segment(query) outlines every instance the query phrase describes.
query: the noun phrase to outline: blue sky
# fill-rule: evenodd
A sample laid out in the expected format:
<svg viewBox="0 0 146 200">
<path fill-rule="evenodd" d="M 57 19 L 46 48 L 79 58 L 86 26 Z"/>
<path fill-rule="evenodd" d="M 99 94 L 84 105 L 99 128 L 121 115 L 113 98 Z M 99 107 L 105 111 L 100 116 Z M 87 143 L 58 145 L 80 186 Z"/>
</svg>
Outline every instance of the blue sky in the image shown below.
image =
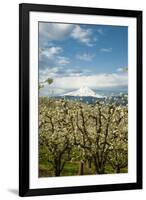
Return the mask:
<svg viewBox="0 0 146 200">
<path fill-rule="evenodd" d="M 101 90 L 127 88 L 128 79 L 128 75 L 127 70 L 125 71 L 128 67 L 128 27 L 98 25 L 68 24 L 39 22 L 39 81 L 42 82 L 48 77 L 53 78 L 54 81 L 52 85 L 54 93 L 54 95 L 57 95 L 65 93 L 69 91 L 77 89 L 83 86 L 87 86 L 94 90 L 103 89 Z M 41 90 L 41 95 L 47 95 L 49 90 L 48 85 L 44 85 L 46 86 Z"/>
</svg>

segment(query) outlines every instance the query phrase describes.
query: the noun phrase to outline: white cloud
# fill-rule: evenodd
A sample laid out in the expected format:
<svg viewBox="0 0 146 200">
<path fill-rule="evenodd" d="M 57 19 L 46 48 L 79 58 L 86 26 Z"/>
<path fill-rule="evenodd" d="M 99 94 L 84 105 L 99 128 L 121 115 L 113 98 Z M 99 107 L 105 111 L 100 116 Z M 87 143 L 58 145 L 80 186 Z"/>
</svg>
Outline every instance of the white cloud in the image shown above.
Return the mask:
<svg viewBox="0 0 146 200">
<path fill-rule="evenodd" d="M 97 31 L 100 35 L 104 35 L 104 33 L 103 29 L 99 28 L 101 29 L 97 29 Z"/>
<path fill-rule="evenodd" d="M 128 68 L 126 67 L 120 67 L 122 68 L 118 68 L 117 71 L 118 72 L 128 72 Z"/>
<path fill-rule="evenodd" d="M 44 55 L 48 58 L 51 59 L 55 58 L 53 57 L 61 53 L 62 52 L 62 48 L 61 47 L 53 46 L 53 47 L 42 49 L 40 54 L 43 55 Z"/>
<path fill-rule="evenodd" d="M 69 58 L 62 56 L 58 56 L 58 64 L 62 65 L 66 65 L 70 63 L 70 62 Z"/>
<path fill-rule="evenodd" d="M 101 48 L 100 51 L 103 52 L 108 52 L 106 53 L 111 52 L 112 52 L 112 48 Z"/>
<path fill-rule="evenodd" d="M 80 60 L 87 61 L 92 61 L 95 55 L 94 54 L 84 53 L 82 54 L 80 54 L 76 55 L 76 58 Z"/>
<path fill-rule="evenodd" d="M 79 25 L 72 24 L 54 23 L 39 23 L 39 43 L 40 47 L 48 46 L 50 41 L 61 40 L 63 40 L 70 37 L 82 43 L 83 43 L 88 46 L 93 46 L 93 42 L 97 40 L 97 38 L 92 38 L 92 33 L 91 29 L 83 28 Z"/>
<path fill-rule="evenodd" d="M 69 36 L 71 32 L 74 27 L 74 25 L 73 24 L 69 24 L 55 23 L 39 23 L 39 38 L 40 46 L 44 46 L 44 44 L 47 44 L 45 43 L 51 40 L 60 40 L 64 39 Z"/>
<path fill-rule="evenodd" d="M 57 46 L 51 46 L 53 47 L 44 48 L 40 48 L 39 51 L 39 67 L 40 69 L 44 69 L 50 66 L 54 67 L 54 66 L 58 65 L 56 66 L 63 66 L 69 64 L 70 62 L 69 58 L 59 55 L 63 52 L 63 49 L 61 47 Z"/>
<path fill-rule="evenodd" d="M 39 95 L 42 96 L 49 96 L 47 95 L 51 96 L 49 95 L 53 96 L 51 95 L 55 96 L 66 93 L 66 90 L 65 90 L 61 88 L 54 88 L 53 84 L 50 85 L 50 87 L 47 83 L 44 87 L 39 90 Z"/>
<path fill-rule="evenodd" d="M 82 28 L 78 25 L 77 24 L 73 30 L 72 29 L 71 37 L 77 40 L 82 43 L 86 44 L 88 46 L 93 46 L 91 39 L 91 37 L 92 33 L 90 29 L 86 29 Z"/>
<path fill-rule="evenodd" d="M 128 83 L 128 78 L 127 74 L 118 74 L 114 73 L 116 74 L 101 74 L 86 76 L 82 76 L 62 77 L 58 77 L 55 79 L 54 80 L 54 85 L 57 89 L 58 87 L 60 88 L 69 90 L 70 89 L 77 89 L 83 86 L 83 85 L 93 89 L 105 88 L 118 87 L 126 87 Z"/>
<path fill-rule="evenodd" d="M 43 82 L 48 78 L 52 78 L 56 77 L 57 73 L 59 73 L 60 69 L 61 70 L 63 69 L 60 67 L 54 67 L 52 68 L 48 68 L 41 70 L 39 70 L 39 82 Z"/>
<path fill-rule="evenodd" d="M 119 68 L 118 67 L 117 72 L 123 72 L 123 68 Z"/>
<path fill-rule="evenodd" d="M 85 69 L 76 69 L 74 68 L 72 69 L 65 67 L 62 65 L 63 66 L 50 67 L 48 66 L 47 68 L 43 69 L 39 69 L 39 82 L 44 82 L 49 76 L 49 78 L 53 78 L 54 80 L 59 77 L 80 77 L 84 75 L 90 74 L 90 71 Z"/>
<path fill-rule="evenodd" d="M 63 94 L 70 91 L 77 89 L 78 89 L 83 86 L 86 86 L 90 88 L 95 90 L 100 89 L 102 89 L 119 88 L 127 87 L 128 85 L 128 75 L 125 73 L 119 74 L 115 73 L 111 74 L 106 74 L 86 75 L 81 75 L 81 73 L 75 73 L 70 69 L 69 68 L 65 75 L 63 76 L 56 76 L 60 69 L 56 67 L 57 68 L 49 69 L 48 69 L 45 71 L 40 72 L 39 76 L 40 78 L 40 82 L 45 80 L 49 77 L 51 77 L 51 79 L 53 75 L 53 84 L 51 84 L 51 86 L 53 89 L 53 95 L 56 95 Z M 49 87 L 48 89 L 47 83 L 44 88 L 40 90 L 42 96 L 43 95 L 48 95 Z M 70 77 L 68 74 L 68 73 L 71 75 Z M 55 74 L 55 78 L 54 76 Z"/>
</svg>

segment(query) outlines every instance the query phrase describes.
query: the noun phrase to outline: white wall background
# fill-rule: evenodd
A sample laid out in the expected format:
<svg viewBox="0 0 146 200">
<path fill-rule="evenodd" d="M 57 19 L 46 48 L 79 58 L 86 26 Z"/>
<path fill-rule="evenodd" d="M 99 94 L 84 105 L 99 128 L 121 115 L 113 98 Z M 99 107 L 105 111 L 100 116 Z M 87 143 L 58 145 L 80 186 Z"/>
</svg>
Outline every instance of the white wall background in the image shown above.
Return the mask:
<svg viewBox="0 0 146 200">
<path fill-rule="evenodd" d="M 18 4 L 23 2 L 30 3 L 57 4 L 64 5 L 85 6 L 107 8 L 111 8 L 132 9 L 143 10 L 143 20 L 144 30 L 143 35 L 146 36 L 146 0 L 98 0 L 73 0 L 33 0 L 29 1 L 11 0 L 2 0 L 0 6 L 0 96 L 1 94 L 0 101 L 0 160 L 0 199 L 21 199 L 18 196 L 18 51 L 19 53 L 18 46 L 19 39 L 18 34 Z M 66 200 L 76 200 L 81 198 L 86 200 L 95 199 L 101 200 L 102 199 L 115 200 L 132 199 L 132 200 L 141 199 L 142 200 L 146 198 L 146 174 L 144 170 L 144 190 L 131 191 L 95 193 L 83 194 L 66 195 L 35 197 L 31 197 L 28 199 L 39 199 Z M 146 158 L 145 160 L 146 145 L 144 145 L 144 169 L 146 169 Z M 146 99 L 146 92 L 144 92 L 144 103 Z M 144 67 L 144 79 L 146 75 L 146 71 Z M 144 55 L 144 60 L 143 65 L 144 66 L 146 60 Z M 144 136 L 144 144 L 146 140 L 145 133 Z M 143 111 L 146 111 L 145 103 Z M 143 39 L 143 43 L 145 43 L 145 36 Z M 144 53 L 145 55 L 146 49 L 144 46 Z M 144 120 L 146 119 L 146 115 L 144 113 Z M 146 78 L 144 81 L 144 86 L 146 83 Z M 146 129 L 144 126 L 144 133 Z"/>
</svg>

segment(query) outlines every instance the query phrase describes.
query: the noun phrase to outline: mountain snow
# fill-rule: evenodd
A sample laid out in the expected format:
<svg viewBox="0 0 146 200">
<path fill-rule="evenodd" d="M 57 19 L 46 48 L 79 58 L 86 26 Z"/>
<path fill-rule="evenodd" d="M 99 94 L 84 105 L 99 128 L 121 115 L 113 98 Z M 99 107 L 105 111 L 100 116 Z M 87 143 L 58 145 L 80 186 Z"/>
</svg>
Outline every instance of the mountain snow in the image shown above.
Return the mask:
<svg viewBox="0 0 146 200">
<path fill-rule="evenodd" d="M 85 86 L 83 87 L 80 88 L 80 89 L 67 93 L 63 95 L 66 96 L 76 96 L 91 97 L 102 98 L 104 97 L 100 95 L 95 93 L 94 91 L 89 88 Z"/>
</svg>

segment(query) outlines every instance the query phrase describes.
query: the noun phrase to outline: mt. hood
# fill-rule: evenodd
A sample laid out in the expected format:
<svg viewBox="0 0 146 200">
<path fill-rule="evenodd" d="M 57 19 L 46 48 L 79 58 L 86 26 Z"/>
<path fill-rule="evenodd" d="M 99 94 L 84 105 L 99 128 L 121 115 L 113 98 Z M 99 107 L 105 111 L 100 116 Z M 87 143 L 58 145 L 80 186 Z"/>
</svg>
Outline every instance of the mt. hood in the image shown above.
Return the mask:
<svg viewBox="0 0 146 200">
<path fill-rule="evenodd" d="M 67 93 L 63 95 L 66 96 L 76 96 L 87 97 L 91 97 L 102 98 L 103 96 L 97 94 L 92 90 L 89 88 L 85 86 L 83 87 L 80 88 L 80 89 Z"/>
</svg>

